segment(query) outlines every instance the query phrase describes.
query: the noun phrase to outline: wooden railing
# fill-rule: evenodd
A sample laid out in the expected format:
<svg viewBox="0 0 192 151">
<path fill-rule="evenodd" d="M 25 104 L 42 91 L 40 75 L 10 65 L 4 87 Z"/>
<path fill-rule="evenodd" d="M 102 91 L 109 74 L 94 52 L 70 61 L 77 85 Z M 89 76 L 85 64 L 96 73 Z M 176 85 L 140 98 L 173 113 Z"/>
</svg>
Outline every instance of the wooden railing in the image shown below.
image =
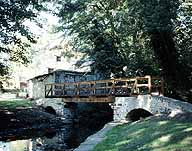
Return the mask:
<svg viewBox="0 0 192 151">
<path fill-rule="evenodd" d="M 88 81 L 69 83 L 60 83 L 46 84 L 45 87 L 45 97 L 48 98 L 81 98 L 94 97 L 98 98 L 103 97 L 118 96 L 116 97 L 130 96 L 142 94 L 154 94 L 159 95 L 164 93 L 163 88 L 164 90 L 163 83 L 163 79 L 156 77 L 146 76 L 144 77 L 129 78 L 121 79 L 114 79 L 104 80 L 92 81 Z"/>
</svg>

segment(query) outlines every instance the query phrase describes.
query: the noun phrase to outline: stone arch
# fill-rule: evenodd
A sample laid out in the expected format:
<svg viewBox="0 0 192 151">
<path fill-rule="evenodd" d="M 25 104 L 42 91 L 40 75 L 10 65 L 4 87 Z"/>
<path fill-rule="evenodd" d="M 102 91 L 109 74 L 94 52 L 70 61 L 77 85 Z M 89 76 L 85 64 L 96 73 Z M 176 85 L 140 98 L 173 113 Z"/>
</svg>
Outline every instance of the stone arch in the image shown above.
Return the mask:
<svg viewBox="0 0 192 151">
<path fill-rule="evenodd" d="M 45 109 L 46 112 L 51 114 L 56 115 L 56 110 L 51 106 L 46 106 Z"/>
<path fill-rule="evenodd" d="M 126 118 L 128 121 L 137 121 L 143 118 L 144 118 L 154 115 L 152 113 L 142 108 L 137 108 L 135 109 L 134 109 L 127 113 Z"/>
</svg>

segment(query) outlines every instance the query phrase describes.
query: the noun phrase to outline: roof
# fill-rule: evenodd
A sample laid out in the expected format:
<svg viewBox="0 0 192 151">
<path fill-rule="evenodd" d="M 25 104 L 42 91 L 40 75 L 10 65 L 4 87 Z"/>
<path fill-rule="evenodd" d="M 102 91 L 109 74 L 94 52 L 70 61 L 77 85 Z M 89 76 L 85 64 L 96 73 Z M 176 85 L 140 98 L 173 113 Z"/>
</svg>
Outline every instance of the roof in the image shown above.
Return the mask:
<svg viewBox="0 0 192 151">
<path fill-rule="evenodd" d="M 46 78 L 48 76 L 53 74 L 53 72 L 50 72 L 52 73 L 44 74 L 40 75 L 27 80 L 28 81 L 37 79 L 45 77 Z"/>
<path fill-rule="evenodd" d="M 64 72 L 68 74 L 78 74 L 85 75 L 91 73 L 89 72 L 84 72 L 74 71 L 66 70 L 58 69 L 60 70 L 56 70 L 52 72 L 47 74 L 43 74 L 32 78 L 27 81 L 32 80 L 33 80 L 41 78 L 45 78 L 50 75 L 52 75 L 57 72 Z"/>
<path fill-rule="evenodd" d="M 51 73 L 57 72 L 61 72 L 70 73 L 83 74 L 88 73 L 86 72 L 80 72 L 78 71 L 66 70 L 59 69 L 54 71 Z"/>
</svg>

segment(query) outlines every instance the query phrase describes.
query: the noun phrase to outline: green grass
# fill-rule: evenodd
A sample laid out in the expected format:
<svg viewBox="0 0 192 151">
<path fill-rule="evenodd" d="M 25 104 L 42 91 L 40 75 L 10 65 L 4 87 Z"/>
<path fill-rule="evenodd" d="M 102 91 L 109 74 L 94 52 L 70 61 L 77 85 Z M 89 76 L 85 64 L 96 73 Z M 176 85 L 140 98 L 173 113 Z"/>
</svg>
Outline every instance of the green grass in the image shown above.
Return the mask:
<svg viewBox="0 0 192 151">
<path fill-rule="evenodd" d="M 31 107 L 32 105 L 31 101 L 23 99 L 24 100 L 8 100 L 0 101 L 0 109 L 15 109 L 19 107 L 25 107 L 23 108 L 27 107 Z"/>
<path fill-rule="evenodd" d="M 146 120 L 141 122 L 129 124 L 125 124 L 120 126 L 115 127 L 110 131 L 107 134 L 107 136 L 105 140 L 99 144 L 94 148 L 94 151 L 192 151 L 192 123 L 188 122 L 181 122 L 174 120 L 170 120 L 153 119 L 149 120 Z"/>
</svg>

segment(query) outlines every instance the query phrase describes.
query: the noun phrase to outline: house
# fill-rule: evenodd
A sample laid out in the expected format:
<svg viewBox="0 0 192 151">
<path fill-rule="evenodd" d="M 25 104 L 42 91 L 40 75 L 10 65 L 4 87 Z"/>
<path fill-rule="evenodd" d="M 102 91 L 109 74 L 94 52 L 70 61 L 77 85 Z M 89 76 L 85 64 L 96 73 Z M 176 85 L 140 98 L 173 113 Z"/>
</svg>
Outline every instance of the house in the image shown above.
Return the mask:
<svg viewBox="0 0 192 151">
<path fill-rule="evenodd" d="M 45 96 L 45 84 L 56 83 L 72 82 L 87 81 L 100 80 L 101 78 L 102 77 L 98 74 L 94 74 L 87 72 L 81 72 L 65 70 L 58 70 L 51 72 L 47 74 L 40 75 L 28 80 L 28 91 L 29 97 L 35 99 L 44 98 Z"/>
</svg>

